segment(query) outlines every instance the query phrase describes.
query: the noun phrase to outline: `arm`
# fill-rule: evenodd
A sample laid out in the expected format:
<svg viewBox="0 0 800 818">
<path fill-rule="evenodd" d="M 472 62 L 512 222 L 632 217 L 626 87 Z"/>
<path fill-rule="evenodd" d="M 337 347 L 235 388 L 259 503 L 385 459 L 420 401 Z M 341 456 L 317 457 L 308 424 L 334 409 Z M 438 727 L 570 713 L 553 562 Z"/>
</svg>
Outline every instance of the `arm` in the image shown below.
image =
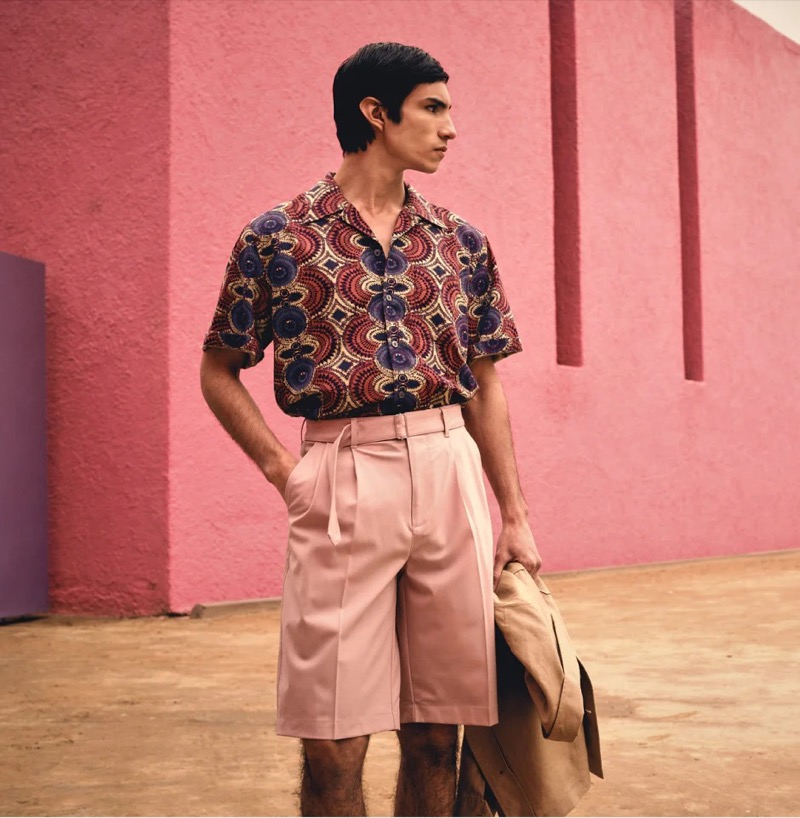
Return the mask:
<svg viewBox="0 0 800 818">
<path fill-rule="evenodd" d="M 507 403 L 500 378 L 490 357 L 481 357 L 473 361 L 470 366 L 480 388 L 463 407 L 467 430 L 476 442 L 480 451 L 483 466 L 498 502 L 502 520 L 502 526 L 497 542 L 494 567 L 494 587 L 497 587 L 503 567 L 510 561 L 519 561 L 533 577 L 538 571 L 542 562 L 527 519 L 528 509 L 519 481 L 513 447 Z"/>
<path fill-rule="evenodd" d="M 278 440 L 266 424 L 258 407 L 249 392 L 239 379 L 244 353 L 234 350 L 211 349 L 203 353 L 200 370 L 201 390 L 207 403 L 218 420 L 233 439 L 255 463 L 270 483 L 274 484 L 283 498 L 289 474 L 298 461 Z"/>
</svg>

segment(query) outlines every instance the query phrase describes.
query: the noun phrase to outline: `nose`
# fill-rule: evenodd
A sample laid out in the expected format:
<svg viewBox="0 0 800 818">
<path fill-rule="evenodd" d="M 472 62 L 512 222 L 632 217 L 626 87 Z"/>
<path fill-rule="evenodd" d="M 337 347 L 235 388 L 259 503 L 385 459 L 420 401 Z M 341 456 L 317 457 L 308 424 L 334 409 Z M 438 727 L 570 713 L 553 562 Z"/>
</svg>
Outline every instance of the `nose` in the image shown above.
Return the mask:
<svg viewBox="0 0 800 818">
<path fill-rule="evenodd" d="M 446 122 L 439 132 L 440 138 L 447 140 L 452 140 L 458 135 L 453 124 L 452 117 L 448 114 Z"/>
</svg>

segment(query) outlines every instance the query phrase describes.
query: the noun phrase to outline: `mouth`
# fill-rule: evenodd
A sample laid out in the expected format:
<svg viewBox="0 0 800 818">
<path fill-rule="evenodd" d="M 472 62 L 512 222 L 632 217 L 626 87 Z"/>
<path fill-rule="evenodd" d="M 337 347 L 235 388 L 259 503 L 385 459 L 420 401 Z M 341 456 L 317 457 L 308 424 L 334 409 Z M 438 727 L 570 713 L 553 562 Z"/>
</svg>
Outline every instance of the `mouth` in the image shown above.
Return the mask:
<svg viewBox="0 0 800 818">
<path fill-rule="evenodd" d="M 444 153 L 447 151 L 447 148 L 436 148 L 435 150 L 439 152 Z"/>
</svg>

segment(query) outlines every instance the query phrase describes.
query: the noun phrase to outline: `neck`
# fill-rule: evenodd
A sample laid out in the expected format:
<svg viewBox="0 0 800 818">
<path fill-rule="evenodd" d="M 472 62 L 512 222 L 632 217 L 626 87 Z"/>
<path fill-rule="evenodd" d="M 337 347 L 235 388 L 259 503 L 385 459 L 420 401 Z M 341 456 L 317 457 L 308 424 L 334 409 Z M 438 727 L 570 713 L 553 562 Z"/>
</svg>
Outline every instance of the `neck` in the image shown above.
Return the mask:
<svg viewBox="0 0 800 818">
<path fill-rule="evenodd" d="M 345 156 L 339 168 L 336 172 L 334 180 L 344 195 L 359 211 L 375 216 L 397 213 L 405 204 L 405 190 L 403 178 L 403 170 L 395 168 L 374 152 L 368 151 Z"/>
</svg>

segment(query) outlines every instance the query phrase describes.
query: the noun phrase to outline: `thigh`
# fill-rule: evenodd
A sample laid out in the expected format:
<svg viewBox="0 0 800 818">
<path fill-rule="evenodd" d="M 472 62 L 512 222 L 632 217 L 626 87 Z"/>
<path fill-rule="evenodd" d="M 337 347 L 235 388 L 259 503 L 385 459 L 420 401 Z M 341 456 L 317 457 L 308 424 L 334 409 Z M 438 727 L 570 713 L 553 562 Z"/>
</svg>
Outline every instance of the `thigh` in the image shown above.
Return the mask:
<svg viewBox="0 0 800 818">
<path fill-rule="evenodd" d="M 283 590 L 278 678 L 277 733 L 311 739 L 338 739 L 395 729 L 399 726 L 399 661 L 395 627 L 397 575 L 408 553 L 407 525 L 396 511 L 403 505 L 404 485 L 409 482 L 407 459 L 396 455 L 390 442 L 343 448 L 337 454 L 335 465 L 336 506 L 343 539 L 334 546 L 326 534 L 332 498 L 332 444 L 316 442 L 305 458 L 311 458 L 292 485 L 289 502 L 289 537 Z"/>
<path fill-rule="evenodd" d="M 398 631 L 402 668 L 401 721 L 411 721 L 484 725 L 497 723 L 496 678 L 494 647 L 494 615 L 492 571 L 494 543 L 478 447 L 464 427 L 456 427 L 448 435 L 427 436 L 414 451 L 415 528 L 411 555 L 398 583 Z"/>
</svg>

